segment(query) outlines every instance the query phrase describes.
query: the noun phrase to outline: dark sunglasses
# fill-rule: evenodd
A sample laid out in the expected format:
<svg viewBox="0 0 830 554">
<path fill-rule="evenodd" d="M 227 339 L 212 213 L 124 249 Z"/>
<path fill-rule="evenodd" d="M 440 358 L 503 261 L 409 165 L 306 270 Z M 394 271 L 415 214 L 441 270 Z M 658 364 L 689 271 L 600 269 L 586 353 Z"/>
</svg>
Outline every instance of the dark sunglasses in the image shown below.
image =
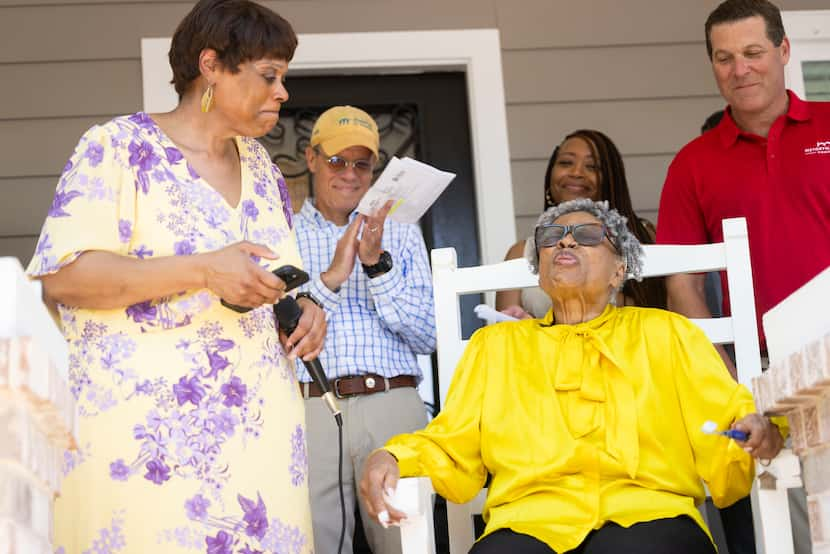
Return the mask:
<svg viewBox="0 0 830 554">
<path fill-rule="evenodd" d="M 607 237 L 612 246 L 616 250 L 618 250 L 605 225 L 597 223 L 584 223 L 572 225 L 548 224 L 536 227 L 534 235 L 537 249 L 537 253 L 540 248 L 553 247 L 567 235 L 569 232 L 577 243 L 584 246 L 595 246 L 601 243 L 603 239 Z"/>
<path fill-rule="evenodd" d="M 336 155 L 328 157 L 324 160 L 330 169 L 335 172 L 338 173 L 345 171 L 348 167 L 352 167 L 357 174 L 362 175 L 372 174 L 374 163 L 372 160 L 364 159 L 360 159 L 351 161 Z M 314 150 L 319 155 L 324 155 L 318 150 Z"/>
</svg>

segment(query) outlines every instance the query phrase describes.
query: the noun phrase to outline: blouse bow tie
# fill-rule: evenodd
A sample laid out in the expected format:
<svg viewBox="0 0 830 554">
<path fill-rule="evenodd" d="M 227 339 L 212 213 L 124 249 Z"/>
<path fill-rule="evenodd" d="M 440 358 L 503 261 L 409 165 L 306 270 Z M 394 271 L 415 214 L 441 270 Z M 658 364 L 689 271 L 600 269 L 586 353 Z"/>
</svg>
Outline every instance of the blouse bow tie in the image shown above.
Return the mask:
<svg viewBox="0 0 830 554">
<path fill-rule="evenodd" d="M 603 402 L 605 411 L 605 432 L 606 452 L 621 463 L 630 477 L 635 478 L 639 460 L 639 447 L 637 414 L 634 389 L 622 366 L 596 330 L 612 318 L 614 308 L 609 306 L 600 317 L 585 323 L 574 325 L 554 325 L 550 327 L 559 337 L 561 347 L 556 357 L 554 386 L 557 391 L 579 391 L 580 402 Z"/>
</svg>

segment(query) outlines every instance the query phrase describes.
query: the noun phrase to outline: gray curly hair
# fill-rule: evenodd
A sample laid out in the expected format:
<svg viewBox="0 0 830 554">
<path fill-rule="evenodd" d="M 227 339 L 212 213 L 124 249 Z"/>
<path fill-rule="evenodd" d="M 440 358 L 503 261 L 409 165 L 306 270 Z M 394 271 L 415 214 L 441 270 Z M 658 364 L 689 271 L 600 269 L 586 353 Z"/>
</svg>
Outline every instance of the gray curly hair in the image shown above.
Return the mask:
<svg viewBox="0 0 830 554">
<path fill-rule="evenodd" d="M 546 210 L 537 221 L 536 228 L 543 225 L 551 224 L 560 217 L 566 214 L 574 212 L 586 212 L 598 218 L 605 226 L 612 238 L 618 254 L 625 264 L 626 270 L 626 279 L 642 280 L 642 275 L 644 252 L 642 246 L 636 237 L 629 229 L 626 223 L 627 219 L 616 210 L 609 208 L 608 201 L 594 201 L 590 199 L 582 198 L 563 202 Z M 528 240 L 528 244 L 526 248 L 526 256 L 534 274 L 538 274 L 539 268 L 539 256 L 537 247 L 535 243 L 535 232 Z"/>
</svg>

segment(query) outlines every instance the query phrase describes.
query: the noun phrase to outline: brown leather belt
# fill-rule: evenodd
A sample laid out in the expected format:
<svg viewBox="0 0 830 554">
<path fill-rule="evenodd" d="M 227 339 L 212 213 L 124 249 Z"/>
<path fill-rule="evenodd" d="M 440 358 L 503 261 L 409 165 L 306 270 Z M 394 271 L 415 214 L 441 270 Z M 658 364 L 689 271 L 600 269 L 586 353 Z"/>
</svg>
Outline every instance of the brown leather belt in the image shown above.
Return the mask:
<svg viewBox="0 0 830 554">
<path fill-rule="evenodd" d="M 378 393 L 401 387 L 417 387 L 417 382 L 413 375 L 401 375 L 390 378 L 386 378 L 376 374 L 367 374 L 367 375 L 343 377 L 330 381 L 331 390 L 337 398 Z M 322 396 L 322 392 L 315 382 L 309 383 L 299 383 L 301 393 L 305 398 Z"/>
</svg>

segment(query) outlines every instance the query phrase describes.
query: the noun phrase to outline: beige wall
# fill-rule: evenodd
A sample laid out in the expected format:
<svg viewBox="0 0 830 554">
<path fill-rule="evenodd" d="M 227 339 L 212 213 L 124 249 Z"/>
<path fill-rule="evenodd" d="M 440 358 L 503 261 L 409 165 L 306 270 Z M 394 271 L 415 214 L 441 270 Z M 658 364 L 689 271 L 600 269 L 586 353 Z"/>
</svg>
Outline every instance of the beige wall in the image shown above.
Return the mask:
<svg viewBox="0 0 830 554">
<path fill-rule="evenodd" d="M 605 130 L 624 153 L 635 208 L 645 217 L 655 218 L 665 169 L 677 149 L 696 134 L 702 120 L 721 105 L 707 62 L 701 36 L 704 17 L 718 2 L 711 0 L 588 0 L 575 3 L 562 0 L 297 0 L 263 2 L 289 19 L 300 33 L 479 28 L 496 27 L 501 33 L 517 231 L 519 236 L 526 235 L 541 207 L 541 183 L 547 156 L 564 134 L 581 126 Z M 0 225 L 0 256 L 13 255 L 29 260 L 59 173 L 81 133 L 93 123 L 142 108 L 139 41 L 141 37 L 169 36 L 193 2 L 145 0 L 0 0 Z M 826 0 L 779 0 L 784 9 L 825 9 Z"/>
</svg>

